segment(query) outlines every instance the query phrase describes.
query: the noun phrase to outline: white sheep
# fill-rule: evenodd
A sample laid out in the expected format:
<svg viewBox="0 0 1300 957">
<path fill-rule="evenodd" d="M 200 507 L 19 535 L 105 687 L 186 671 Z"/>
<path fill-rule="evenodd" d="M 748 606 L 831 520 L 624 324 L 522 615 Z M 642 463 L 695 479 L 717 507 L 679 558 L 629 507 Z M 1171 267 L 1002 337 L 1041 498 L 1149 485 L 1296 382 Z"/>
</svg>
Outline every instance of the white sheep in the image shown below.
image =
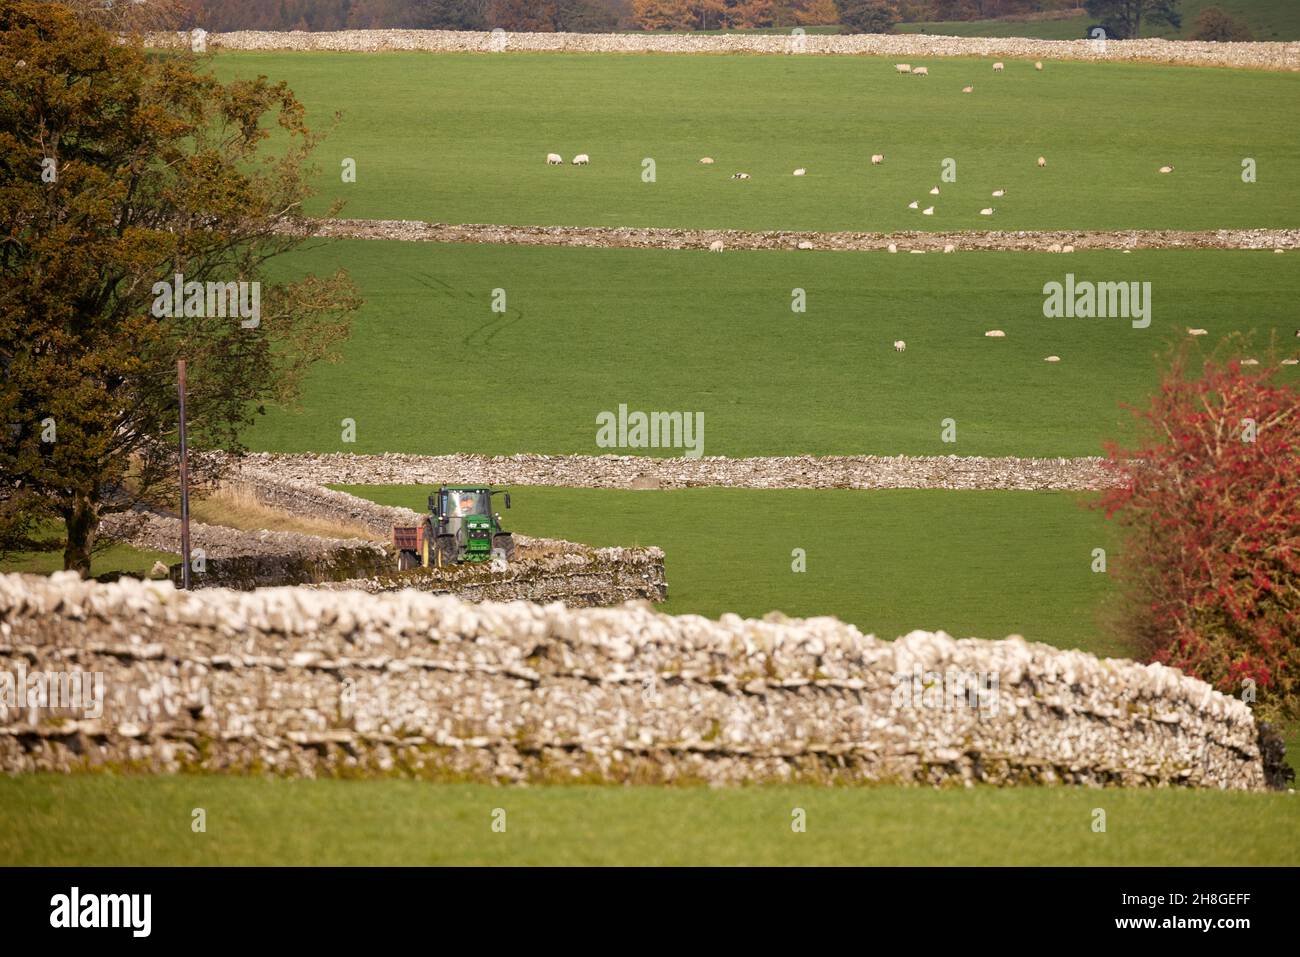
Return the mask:
<svg viewBox="0 0 1300 957">
<path fill-rule="evenodd" d="M 871 161 L 872 165 L 882 165 L 884 158 L 884 154 L 873 154 L 871 157 Z"/>
<path fill-rule="evenodd" d="M 724 249 L 724 241 L 720 240 L 715 240 L 711 243 L 709 248 L 711 252 L 716 252 L 721 253 Z"/>
<path fill-rule="evenodd" d="M 1242 359 L 1240 364 L 1244 366 L 1254 366 L 1259 364 L 1257 359 L 1252 358 Z"/>
<path fill-rule="evenodd" d="M 1051 363 L 1057 363 L 1061 361 L 1059 356 L 1054 355 L 1050 355 L 1045 357 L 1044 361 Z"/>
<path fill-rule="evenodd" d="M 1159 168 L 1158 172 L 1162 174 L 1166 174 L 1170 173 L 1174 171 L 1174 167 L 1171 165 L 1167 165 Z"/>
<path fill-rule="evenodd" d="M 889 253 L 897 253 L 898 249 L 897 245 L 894 243 L 888 243 L 887 249 Z"/>
<path fill-rule="evenodd" d="M 913 201 L 908 204 L 908 209 L 914 210 L 919 209 L 919 201 Z"/>
<path fill-rule="evenodd" d="M 906 348 L 906 344 L 904 340 L 897 340 L 893 342 L 893 347 L 896 352 L 903 352 Z"/>
<path fill-rule="evenodd" d="M 1005 338 L 1006 333 L 1002 330 L 995 329 L 989 330 L 984 333 L 984 337 L 995 338 Z"/>
<path fill-rule="evenodd" d="M 980 215 L 985 216 L 992 216 L 994 212 L 994 208 L 990 207 L 987 207 L 980 210 Z"/>
<path fill-rule="evenodd" d="M 940 195 L 940 189 L 937 185 L 929 191 L 930 195 Z"/>
<path fill-rule="evenodd" d="M 1043 65 L 1042 61 L 1036 61 L 1034 65 L 1035 70 L 1039 71 L 1043 71 Z"/>
<path fill-rule="evenodd" d="M 1281 364 L 1287 366 L 1292 366 L 1300 364 L 1300 359 L 1292 358 L 1282 359 Z"/>
<path fill-rule="evenodd" d="M 1004 64 L 1000 61 L 994 63 L 992 68 L 994 72 L 1002 72 L 1004 69 Z"/>
<path fill-rule="evenodd" d="M 1201 328 L 1189 328 L 1187 330 L 1188 335 L 1193 336 L 1199 336 L 1208 335 L 1208 330 Z"/>
<path fill-rule="evenodd" d="M 1038 167 L 1042 168 L 1047 166 L 1047 162 L 1044 156 L 1040 156 L 1037 160 Z"/>
<path fill-rule="evenodd" d="M 797 243 L 797 248 L 801 250 L 810 250 L 815 248 L 813 242 L 806 240 L 802 240 Z"/>
<path fill-rule="evenodd" d="M 572 162 L 573 165 L 588 165 L 590 161 L 588 154 L 583 153 L 575 156 Z"/>
<path fill-rule="evenodd" d="M 956 250 L 956 246 L 953 244 L 946 244 L 943 249 L 944 254 L 954 253 Z"/>
<path fill-rule="evenodd" d="M 912 72 L 912 68 L 909 64 L 902 63 L 898 64 L 895 64 L 896 73 L 900 74 L 907 74 Z"/>
<path fill-rule="evenodd" d="M 700 159 L 699 162 L 702 165 L 713 165 L 715 161 L 712 157 L 705 156 Z"/>
<path fill-rule="evenodd" d="M 928 67 L 916 67 L 912 69 L 912 75 L 919 76 L 928 76 Z"/>
<path fill-rule="evenodd" d="M 932 216 L 935 211 L 935 206 L 930 206 L 922 210 L 922 215 L 928 216 Z"/>
<path fill-rule="evenodd" d="M 969 94 L 973 92 L 973 86 L 969 85 L 962 89 L 963 94 Z"/>
<path fill-rule="evenodd" d="M 793 171 L 792 175 L 797 177 L 801 177 L 806 175 L 806 168 L 797 168 Z"/>
<path fill-rule="evenodd" d="M 992 197 L 996 198 L 1000 198 L 1005 196 L 1005 189 L 997 189 L 992 192 Z"/>
<path fill-rule="evenodd" d="M 1061 251 L 1063 253 L 1073 253 L 1075 250 L 1075 246 L 1068 244 L 1062 246 Z"/>
<path fill-rule="evenodd" d="M 553 153 L 548 153 L 546 159 L 547 165 L 562 165 L 564 162 L 563 158 L 559 154 Z"/>
<path fill-rule="evenodd" d="M 743 180 L 747 180 L 751 178 L 747 172 L 736 172 L 731 177 L 732 179 Z"/>
</svg>

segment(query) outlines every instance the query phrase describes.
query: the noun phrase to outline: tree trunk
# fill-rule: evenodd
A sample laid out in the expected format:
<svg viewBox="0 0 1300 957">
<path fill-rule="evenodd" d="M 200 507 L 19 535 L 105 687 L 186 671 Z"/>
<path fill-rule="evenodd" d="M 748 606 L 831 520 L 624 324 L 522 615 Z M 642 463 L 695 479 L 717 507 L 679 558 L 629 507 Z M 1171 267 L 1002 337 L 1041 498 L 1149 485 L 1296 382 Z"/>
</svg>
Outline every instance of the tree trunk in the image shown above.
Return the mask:
<svg viewBox="0 0 1300 957">
<path fill-rule="evenodd" d="M 100 519 L 95 503 L 87 496 L 78 496 L 70 511 L 65 513 L 66 543 L 64 555 L 64 569 L 76 571 L 83 579 L 91 576 L 91 551 Z"/>
</svg>

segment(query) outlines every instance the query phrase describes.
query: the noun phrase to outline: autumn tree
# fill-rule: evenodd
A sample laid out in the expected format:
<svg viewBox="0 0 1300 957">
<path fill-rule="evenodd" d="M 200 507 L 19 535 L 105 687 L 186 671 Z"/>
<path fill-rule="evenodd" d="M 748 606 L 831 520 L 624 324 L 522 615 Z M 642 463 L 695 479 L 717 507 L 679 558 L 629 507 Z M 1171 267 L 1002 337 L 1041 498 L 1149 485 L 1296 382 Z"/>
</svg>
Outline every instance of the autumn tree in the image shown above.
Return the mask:
<svg viewBox="0 0 1300 957">
<path fill-rule="evenodd" d="M 1252 40 L 1252 33 L 1247 25 L 1219 7 L 1205 7 L 1198 16 L 1191 39 L 1201 41 L 1226 42 L 1239 42 Z"/>
<path fill-rule="evenodd" d="M 240 434 L 270 402 L 291 402 L 309 365 L 333 353 L 358 302 L 346 274 L 272 282 L 265 265 L 304 241 L 288 234 L 308 194 L 306 160 L 317 139 L 305 125 L 303 108 L 286 86 L 261 77 L 222 84 L 192 54 L 152 55 L 57 4 L 0 0 L 0 383 L 0 515 L 12 528 L 42 516 L 61 518 L 67 531 L 64 566 L 87 575 L 100 520 L 150 497 L 170 493 L 176 469 L 175 362 L 184 356 L 190 371 L 189 431 L 195 446 L 241 451 Z M 182 302 L 163 292 L 180 287 Z"/>
<path fill-rule="evenodd" d="M 62 4 L 78 15 L 109 30 L 120 33 L 142 33 L 178 29 L 191 11 L 189 0 L 106 0 L 59 0 Z"/>
<path fill-rule="evenodd" d="M 845 33 L 883 33 L 891 31 L 900 18 L 897 5 L 890 0 L 835 0 L 839 20 Z"/>
<path fill-rule="evenodd" d="M 1181 26 L 1181 14 L 1179 10 L 1179 0 L 1086 0 L 1084 5 L 1089 15 L 1098 21 L 1108 36 L 1121 39 L 1140 37 L 1143 23 L 1163 23 L 1176 29 Z"/>
<path fill-rule="evenodd" d="M 1228 356 L 1241 351 L 1241 343 L 1231 339 L 1218 351 L 1201 360 L 1186 345 L 1174 353 L 1170 369 L 1147 407 L 1137 410 L 1138 442 L 1131 448 L 1111 446 L 1108 457 L 1120 484 L 1102 497 L 1101 506 L 1126 530 L 1121 575 L 1127 596 L 1124 626 L 1152 658 L 1203 679 L 1225 693 L 1239 694 L 1248 678 L 1258 692 L 1262 712 L 1272 716 L 1300 712 L 1300 391 L 1281 377 L 1277 361 L 1249 367 Z"/>
</svg>

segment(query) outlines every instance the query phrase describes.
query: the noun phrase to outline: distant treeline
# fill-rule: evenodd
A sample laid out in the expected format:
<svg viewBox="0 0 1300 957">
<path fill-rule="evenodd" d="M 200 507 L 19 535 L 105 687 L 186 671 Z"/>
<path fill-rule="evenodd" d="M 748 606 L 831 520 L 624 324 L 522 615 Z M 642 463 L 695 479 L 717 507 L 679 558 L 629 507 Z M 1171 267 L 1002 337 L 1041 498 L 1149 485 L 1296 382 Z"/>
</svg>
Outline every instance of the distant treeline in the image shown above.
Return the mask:
<svg viewBox="0 0 1300 957">
<path fill-rule="evenodd" d="M 511 31 L 608 32 L 618 30 L 705 30 L 828 25 L 858 21 L 863 7 L 876 8 L 890 22 L 926 20 L 963 20 L 1040 13 L 1078 6 L 1080 0 L 850 0 L 638 0 L 187 0 L 184 27 L 201 26 L 210 31 L 255 30 L 328 30 L 380 28 L 485 30 L 499 27 Z"/>
</svg>

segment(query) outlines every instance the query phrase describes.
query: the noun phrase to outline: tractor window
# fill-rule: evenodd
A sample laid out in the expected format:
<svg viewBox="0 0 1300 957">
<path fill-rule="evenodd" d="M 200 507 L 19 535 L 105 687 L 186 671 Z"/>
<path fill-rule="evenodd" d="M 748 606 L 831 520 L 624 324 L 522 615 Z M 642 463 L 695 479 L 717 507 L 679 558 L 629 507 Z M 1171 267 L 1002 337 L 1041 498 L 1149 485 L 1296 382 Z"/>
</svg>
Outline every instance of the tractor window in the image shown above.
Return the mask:
<svg viewBox="0 0 1300 957">
<path fill-rule="evenodd" d="M 463 491 L 451 490 L 447 492 L 448 500 L 448 513 L 450 517 L 464 517 L 473 515 L 488 514 L 489 506 L 485 493 L 474 491 Z"/>
</svg>

